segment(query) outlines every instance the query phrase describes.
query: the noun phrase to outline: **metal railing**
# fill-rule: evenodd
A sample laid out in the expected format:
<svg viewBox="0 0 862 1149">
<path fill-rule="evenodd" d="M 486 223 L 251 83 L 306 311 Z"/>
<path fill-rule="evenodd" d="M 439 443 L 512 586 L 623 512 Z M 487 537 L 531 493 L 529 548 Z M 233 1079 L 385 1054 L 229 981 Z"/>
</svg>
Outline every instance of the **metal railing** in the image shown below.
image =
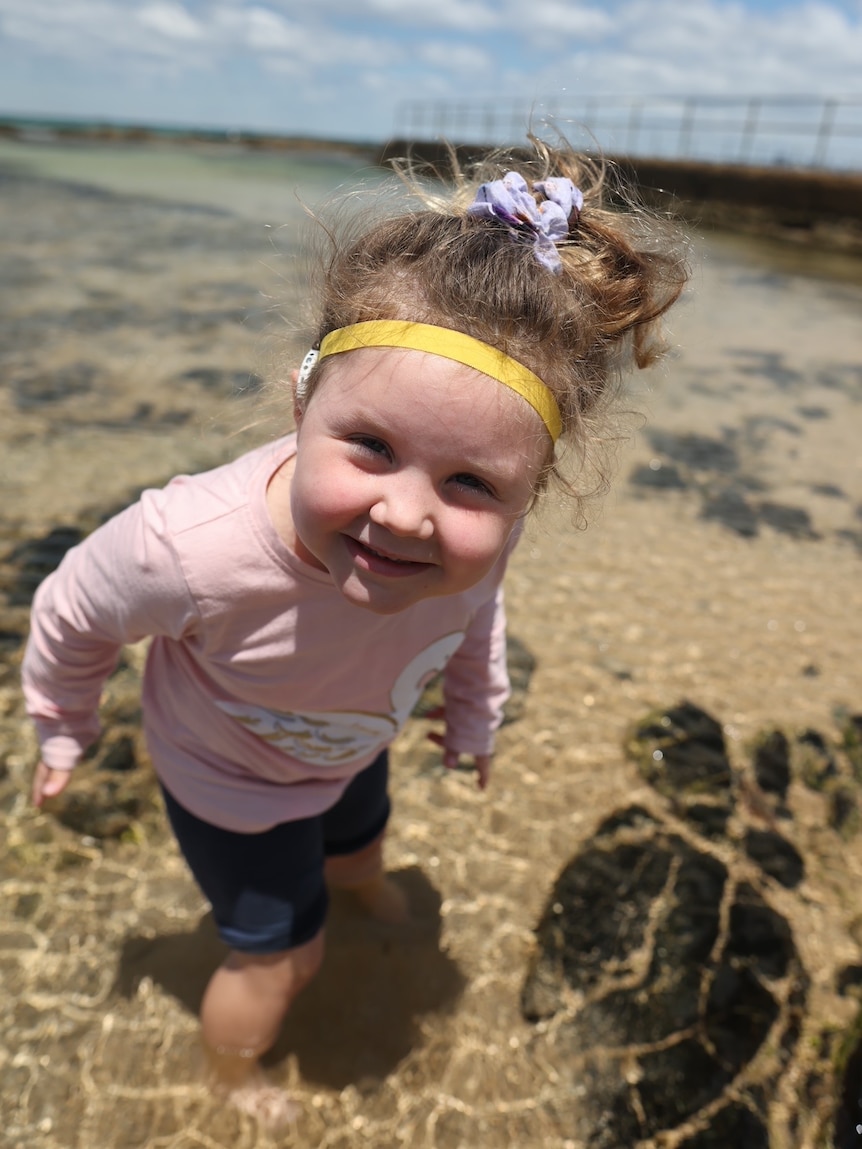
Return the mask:
<svg viewBox="0 0 862 1149">
<path fill-rule="evenodd" d="M 630 98 L 603 96 L 578 102 L 558 99 L 535 100 L 531 106 L 513 99 L 484 102 L 405 100 L 396 110 L 395 136 L 416 141 L 445 140 L 461 144 L 509 144 L 522 140 L 530 124 L 541 136 L 546 126 L 560 131 L 576 146 L 608 154 L 773 166 L 787 166 L 857 171 L 862 169 L 862 97 L 840 98 L 785 96 L 714 97 L 689 95 Z"/>
</svg>

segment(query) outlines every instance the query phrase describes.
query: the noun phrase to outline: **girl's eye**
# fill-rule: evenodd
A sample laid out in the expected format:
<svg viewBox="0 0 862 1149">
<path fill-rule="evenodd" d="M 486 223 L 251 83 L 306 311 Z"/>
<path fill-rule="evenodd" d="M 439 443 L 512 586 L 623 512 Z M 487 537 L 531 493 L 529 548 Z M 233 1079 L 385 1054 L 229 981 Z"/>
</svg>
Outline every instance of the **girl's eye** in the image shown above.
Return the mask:
<svg viewBox="0 0 862 1149">
<path fill-rule="evenodd" d="M 369 454 L 388 458 L 390 453 L 388 447 L 383 441 L 372 436 L 353 436 L 350 441 L 354 447 L 358 448 L 364 454 Z"/>
<path fill-rule="evenodd" d="M 494 495 L 493 490 L 482 480 L 476 476 L 468 473 L 458 473 L 452 477 L 452 481 L 460 487 L 469 491 L 490 496 Z"/>
</svg>

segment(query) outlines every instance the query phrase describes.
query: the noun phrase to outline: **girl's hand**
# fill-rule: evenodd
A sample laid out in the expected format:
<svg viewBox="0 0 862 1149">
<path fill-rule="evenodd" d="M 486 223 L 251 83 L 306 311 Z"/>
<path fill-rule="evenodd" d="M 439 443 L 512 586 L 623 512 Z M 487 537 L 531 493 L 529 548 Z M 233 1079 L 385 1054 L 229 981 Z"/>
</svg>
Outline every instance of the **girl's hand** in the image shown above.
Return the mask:
<svg viewBox="0 0 862 1149">
<path fill-rule="evenodd" d="M 32 789 L 32 801 L 38 808 L 42 805 L 45 799 L 55 797 L 61 793 L 67 786 L 71 776 L 71 771 L 51 769 L 45 763 L 40 761 L 37 766 L 34 775 Z"/>
<path fill-rule="evenodd" d="M 433 731 L 428 734 L 429 740 L 443 749 L 443 763 L 445 768 L 451 770 L 458 769 L 460 756 L 458 752 L 447 747 L 445 735 Z M 473 758 L 478 777 L 478 786 L 480 790 L 486 789 L 490 778 L 492 755 L 475 755 Z M 445 718 L 443 706 L 427 713 L 425 717 L 431 720 Z"/>
</svg>

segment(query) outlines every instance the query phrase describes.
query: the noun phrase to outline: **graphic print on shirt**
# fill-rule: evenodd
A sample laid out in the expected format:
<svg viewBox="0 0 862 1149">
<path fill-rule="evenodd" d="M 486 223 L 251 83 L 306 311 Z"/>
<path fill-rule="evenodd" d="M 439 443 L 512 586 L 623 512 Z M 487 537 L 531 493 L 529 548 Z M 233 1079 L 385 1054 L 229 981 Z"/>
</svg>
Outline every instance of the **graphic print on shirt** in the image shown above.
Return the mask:
<svg viewBox="0 0 862 1149">
<path fill-rule="evenodd" d="M 427 683 L 442 670 L 464 639 L 464 632 L 456 632 L 437 640 L 414 657 L 397 678 L 390 693 L 390 711 L 386 713 L 328 711 L 278 712 L 243 703 L 217 702 L 219 709 L 233 717 L 255 735 L 299 761 L 316 766 L 339 765 L 380 752 L 403 726 Z"/>
</svg>

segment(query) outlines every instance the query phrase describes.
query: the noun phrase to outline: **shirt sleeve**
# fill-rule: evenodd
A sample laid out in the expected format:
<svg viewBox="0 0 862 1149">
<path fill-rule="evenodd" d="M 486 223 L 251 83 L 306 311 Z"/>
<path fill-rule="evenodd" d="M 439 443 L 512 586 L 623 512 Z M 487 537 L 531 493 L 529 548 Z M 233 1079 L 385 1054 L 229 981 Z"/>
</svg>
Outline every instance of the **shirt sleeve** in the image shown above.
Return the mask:
<svg viewBox="0 0 862 1149">
<path fill-rule="evenodd" d="M 493 753 L 495 732 L 503 721 L 503 706 L 511 693 L 506 660 L 506 623 L 503 587 L 499 586 L 495 595 L 476 614 L 461 645 L 449 661 L 444 672 L 444 697 L 446 716 L 446 741 L 448 747 L 461 754 L 484 755 Z"/>
<path fill-rule="evenodd" d="M 197 612 L 166 528 L 164 516 L 165 491 L 147 491 L 140 501 L 116 516 L 67 553 L 58 569 L 41 584 L 34 598 L 30 632 L 22 667 L 22 683 L 27 711 L 35 723 L 43 761 L 52 769 L 71 770 L 100 732 L 98 708 L 105 681 L 116 666 L 122 646 L 156 634 L 179 638 L 197 625 Z"/>
</svg>

